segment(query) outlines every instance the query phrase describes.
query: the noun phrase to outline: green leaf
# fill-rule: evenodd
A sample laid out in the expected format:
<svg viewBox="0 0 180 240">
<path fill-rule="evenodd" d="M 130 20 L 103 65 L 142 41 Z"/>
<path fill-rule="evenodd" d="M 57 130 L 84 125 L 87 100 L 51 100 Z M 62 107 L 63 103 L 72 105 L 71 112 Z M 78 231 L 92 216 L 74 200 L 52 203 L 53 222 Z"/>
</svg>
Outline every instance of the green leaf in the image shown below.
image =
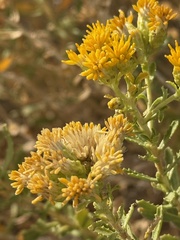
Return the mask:
<svg viewBox="0 0 180 240">
<path fill-rule="evenodd" d="M 166 83 L 167 83 L 172 87 L 174 87 L 172 88 L 176 91 L 175 92 L 178 90 L 177 86 L 174 82 L 170 81 L 166 81 Z"/>
<path fill-rule="evenodd" d="M 117 222 L 120 222 L 122 227 L 123 231 L 126 232 L 128 236 L 129 236 L 131 240 L 137 240 L 135 236 L 133 234 L 129 225 L 129 222 L 132 215 L 134 211 L 134 202 L 130 207 L 128 213 L 126 214 L 122 206 L 119 207 L 117 211 L 117 215 L 118 217 Z"/>
<path fill-rule="evenodd" d="M 76 217 L 80 226 L 83 228 L 87 228 L 91 223 L 90 215 L 89 211 L 85 208 L 83 209 L 82 210 L 77 212 Z"/>
<path fill-rule="evenodd" d="M 162 109 L 158 111 L 157 114 L 157 118 L 159 123 L 161 123 L 163 121 L 164 117 L 164 111 L 162 111 Z"/>
<path fill-rule="evenodd" d="M 168 203 L 173 204 L 174 200 L 175 200 L 177 195 L 175 191 L 168 193 L 164 198 L 164 200 Z"/>
<path fill-rule="evenodd" d="M 142 147 L 146 148 L 146 144 L 148 144 L 150 140 L 148 136 L 144 135 L 143 132 L 139 131 L 139 128 L 136 132 L 136 129 L 134 132 L 135 136 L 131 137 L 126 137 L 125 139 L 131 142 L 133 142 L 139 145 L 140 146 L 144 146 Z M 134 127 L 136 127 L 135 125 Z"/>
<path fill-rule="evenodd" d="M 176 236 L 171 236 L 170 234 L 166 234 L 162 236 L 161 235 L 160 240 L 180 240 L 180 238 L 174 237 Z"/>
<path fill-rule="evenodd" d="M 172 189 L 176 190 L 179 186 L 180 184 L 180 177 L 178 169 L 178 167 L 176 164 L 171 170 L 167 172 L 167 176 L 171 185 Z"/>
<path fill-rule="evenodd" d="M 149 176 L 142 173 L 140 173 L 136 171 L 129 168 L 128 169 L 124 168 L 123 167 L 123 171 L 129 175 L 130 176 L 140 179 L 152 182 L 157 182 L 157 179 Z"/>
<path fill-rule="evenodd" d="M 117 213 L 118 219 L 122 219 L 125 213 L 124 210 L 122 206 L 119 206 L 118 211 L 117 209 Z"/>
<path fill-rule="evenodd" d="M 132 204 L 131 205 L 128 212 L 125 216 L 123 224 L 123 228 L 127 228 L 128 226 L 128 222 L 129 224 L 130 218 L 131 218 L 134 211 L 134 203 Z"/>
<path fill-rule="evenodd" d="M 168 95 L 168 90 L 165 88 L 163 87 L 161 88 L 162 92 L 162 96 L 159 97 L 155 99 L 151 106 L 151 110 L 154 108 L 160 103 L 164 100 L 167 99 Z"/>
<path fill-rule="evenodd" d="M 166 147 L 168 148 L 165 148 L 164 153 L 164 157 L 167 167 L 169 163 L 170 169 L 172 164 L 173 164 L 174 160 L 174 155 L 172 149 L 170 147 Z"/>
<path fill-rule="evenodd" d="M 138 210 L 142 215 L 143 216 L 151 220 L 153 220 L 155 215 L 157 211 L 157 208 L 161 205 L 155 205 L 151 203 L 144 200 L 138 200 L 140 201 L 136 201 L 139 207 Z M 180 227 L 180 215 L 178 215 L 177 209 L 171 206 L 167 205 L 162 205 L 163 209 L 163 221 L 166 222 L 173 222 L 179 229 Z"/>
<path fill-rule="evenodd" d="M 171 122 L 173 123 L 170 124 L 170 128 L 169 128 L 165 137 L 168 138 L 167 140 L 172 138 L 173 135 L 177 129 L 179 125 L 179 120 L 175 120 Z"/>
<path fill-rule="evenodd" d="M 149 72 L 152 80 L 153 79 L 154 79 L 155 74 L 156 70 L 156 63 L 155 62 L 151 62 L 153 63 L 149 64 Z"/>
<path fill-rule="evenodd" d="M 157 210 L 155 216 L 155 226 L 152 232 L 152 240 L 158 240 L 161 230 L 163 221 L 163 209 L 162 205 L 161 205 L 157 207 Z"/>
<path fill-rule="evenodd" d="M 33 240 L 31 239 L 35 240 L 38 239 L 43 236 L 44 236 L 48 233 L 50 233 L 52 229 L 54 229 L 58 226 L 58 222 L 54 221 L 50 222 L 49 223 L 44 220 L 41 218 L 39 218 L 35 223 L 30 226 L 31 227 L 23 231 L 23 239 L 26 240 Z"/>
<path fill-rule="evenodd" d="M 99 220 L 94 222 L 89 226 L 89 229 L 90 231 L 94 231 L 98 233 L 99 235 L 108 237 L 108 239 L 112 239 L 113 240 L 117 239 L 118 233 L 113 230 L 112 230 L 108 224 L 105 224 L 103 220 Z"/>
<path fill-rule="evenodd" d="M 159 146 L 159 149 L 163 149 L 166 145 L 169 140 L 170 140 L 177 129 L 179 125 L 179 121 L 177 120 L 173 120 L 175 121 L 172 121 L 164 137 Z"/>
<path fill-rule="evenodd" d="M 141 94 L 138 94 L 137 98 L 136 96 L 137 100 L 142 99 L 145 101 L 143 102 L 147 102 L 147 96 L 143 93 L 139 93 Z"/>
<path fill-rule="evenodd" d="M 168 94 L 168 89 L 164 87 L 161 87 L 163 98 L 166 99 L 168 97 L 169 93 Z"/>
<path fill-rule="evenodd" d="M 138 212 L 142 214 L 142 216 L 147 218 L 151 220 L 155 219 L 154 218 L 154 214 L 155 216 L 157 206 L 153 204 L 151 204 L 151 203 L 144 200 L 137 200 L 136 203 L 138 204 L 139 208 L 138 207 Z"/>
<path fill-rule="evenodd" d="M 114 232 L 113 233 L 112 229 L 110 229 L 108 225 L 105 224 L 103 220 L 99 220 L 97 221 L 96 221 L 94 225 L 95 227 L 95 229 L 94 229 L 97 233 L 105 236 L 109 236 L 113 234 Z"/>
<path fill-rule="evenodd" d="M 82 201 L 80 202 L 79 203 L 76 209 L 78 211 L 80 211 L 84 209 L 85 207 L 86 209 L 88 205 L 93 202 L 94 199 L 90 197 L 86 196 L 84 196 Z"/>
<path fill-rule="evenodd" d="M 166 170 L 166 174 L 171 185 L 173 189 L 174 190 L 175 190 L 179 187 L 180 183 L 179 168 L 180 162 L 178 160 L 177 156 L 173 154 L 173 150 L 169 147 L 167 147 L 164 152 L 164 158 L 167 165 Z"/>
<path fill-rule="evenodd" d="M 163 98 L 163 96 L 156 98 L 153 103 L 152 102 L 151 109 L 152 109 L 160 103 L 162 102 Z"/>
</svg>

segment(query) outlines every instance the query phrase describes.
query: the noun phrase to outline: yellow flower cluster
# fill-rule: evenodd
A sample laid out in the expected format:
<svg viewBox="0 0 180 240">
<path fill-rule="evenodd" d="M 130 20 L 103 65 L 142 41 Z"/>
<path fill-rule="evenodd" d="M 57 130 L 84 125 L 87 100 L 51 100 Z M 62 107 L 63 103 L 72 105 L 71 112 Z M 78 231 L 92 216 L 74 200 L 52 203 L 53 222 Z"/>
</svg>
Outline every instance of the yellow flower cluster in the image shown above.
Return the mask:
<svg viewBox="0 0 180 240">
<path fill-rule="evenodd" d="M 32 194 L 36 194 L 38 196 L 33 200 L 33 204 L 46 199 L 53 203 L 57 201 L 61 201 L 64 204 L 71 200 L 73 201 L 73 206 L 77 206 L 80 199 L 82 200 L 85 195 L 93 194 L 94 187 L 104 178 L 109 175 L 122 173 L 121 164 L 123 157 L 123 143 L 124 137 L 132 131 L 132 126 L 122 114 L 120 114 L 113 117 L 109 117 L 105 123 L 105 127 L 101 128 L 100 124 L 96 125 L 92 123 L 83 125 L 79 122 L 71 122 L 62 128 L 55 128 L 51 131 L 48 129 L 43 129 L 37 138 L 36 146 L 37 152 L 31 152 L 31 157 L 26 157 L 23 163 L 19 165 L 19 170 L 13 170 L 9 175 L 10 179 L 15 182 L 11 184 L 16 190 L 15 194 L 20 194 L 23 190 L 25 188 L 29 189 Z"/>
<path fill-rule="evenodd" d="M 172 19 L 176 16 L 176 13 L 173 13 L 173 10 L 167 6 L 163 5 L 162 4 L 161 6 L 157 0 L 139 0 L 137 3 L 137 5 L 133 5 L 134 10 L 138 12 L 138 17 L 141 16 L 146 21 L 148 21 L 148 25 L 150 29 L 150 30 L 154 30 L 157 31 L 157 27 L 160 26 L 162 26 L 167 27 L 168 21 Z"/>
<path fill-rule="evenodd" d="M 132 41 L 131 36 L 125 34 L 126 32 L 126 23 L 131 23 L 133 19 L 132 14 L 126 18 L 121 10 L 120 14 L 112 19 L 108 20 L 105 25 L 98 21 L 90 26 L 88 25 L 87 35 L 84 36 L 82 45 L 75 44 L 79 53 L 78 54 L 71 50 L 68 50 L 67 53 L 69 60 L 62 62 L 72 65 L 77 65 L 81 67 L 82 71 L 81 75 L 86 77 L 89 80 L 98 80 L 101 82 L 108 82 L 110 78 L 115 80 L 120 72 L 122 75 L 128 72 L 134 65 L 134 61 L 135 45 Z"/>
<path fill-rule="evenodd" d="M 172 19 L 176 16 L 176 13 L 173 13 L 173 10 L 167 6 L 163 5 L 160 5 L 158 1 L 154 0 L 138 0 L 137 4 L 133 6 L 134 10 L 139 13 L 138 14 L 137 27 L 142 33 L 145 44 L 148 48 L 148 43 L 149 43 L 151 47 L 149 51 L 151 51 L 161 46 L 166 38 L 167 31 L 168 21 Z"/>
<path fill-rule="evenodd" d="M 142 59 L 146 56 L 151 54 L 159 47 L 163 44 L 166 37 L 168 21 L 172 19 L 176 16 L 170 8 L 159 4 L 159 2 L 155 0 L 138 0 L 136 5 L 133 5 L 134 10 L 138 12 L 137 27 L 133 25 L 133 17 L 132 13 L 126 18 L 123 11 L 119 11 L 119 15 L 107 21 L 105 25 L 98 21 L 90 26 L 88 25 L 87 35 L 84 36 L 82 44 L 76 44 L 78 54 L 72 50 L 67 50 L 67 53 L 69 60 L 63 61 L 67 64 L 74 65 L 78 65 L 82 70 L 81 75 L 86 77 L 89 81 L 91 79 L 111 86 L 113 84 L 119 82 L 122 76 L 128 73 L 132 73 L 134 71 L 138 64 L 142 63 Z"/>
</svg>

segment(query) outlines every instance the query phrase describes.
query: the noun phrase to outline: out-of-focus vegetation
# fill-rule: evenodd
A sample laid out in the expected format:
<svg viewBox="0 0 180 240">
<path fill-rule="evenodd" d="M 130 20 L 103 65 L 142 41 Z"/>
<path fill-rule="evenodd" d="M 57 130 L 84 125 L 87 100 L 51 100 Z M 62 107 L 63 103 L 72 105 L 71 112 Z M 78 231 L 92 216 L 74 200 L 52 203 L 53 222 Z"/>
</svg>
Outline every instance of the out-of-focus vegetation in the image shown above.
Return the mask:
<svg viewBox="0 0 180 240">
<path fill-rule="evenodd" d="M 25 193 L 20 196 L 14 196 L 14 190 L 11 188 L 7 173 L 12 169 L 16 169 L 18 165 L 33 147 L 37 133 L 43 128 L 61 127 L 67 122 L 74 120 L 86 121 L 103 122 L 104 118 L 109 116 L 109 110 L 105 106 L 107 102 L 103 97 L 109 90 L 104 87 L 89 82 L 78 75 L 79 69 L 61 64 L 61 60 L 66 58 L 65 50 L 74 48 L 74 42 L 80 42 L 85 33 L 86 25 L 99 20 L 104 21 L 113 15 L 118 13 L 119 8 L 129 12 L 129 6 L 136 1 L 94 0 L 90 1 L 86 0 L 33 0 L 29 1 L 21 0 L 0 0 L 0 146 L 1 150 L 0 157 L 0 240 L 16 240 L 71 239 L 91 239 L 95 238 L 86 229 L 87 213 L 84 209 L 84 219 L 80 218 L 77 212 L 74 218 L 69 217 L 74 213 L 70 206 L 61 209 L 57 204 L 54 208 L 45 202 L 34 206 L 30 204 L 32 197 Z M 173 38 L 179 39 L 178 31 L 179 21 L 174 20 L 170 29 Z M 164 79 L 160 76 L 168 74 L 163 62 L 160 66 L 159 79 Z M 135 188 L 132 182 L 125 182 L 123 191 L 127 194 L 129 186 Z M 133 226 L 141 233 L 144 226 L 138 224 L 139 220 Z M 178 12 L 179 0 L 170 3 Z M 179 116 L 176 110 L 178 105 L 171 114 Z M 129 198 L 135 197 L 129 194 Z M 172 77 L 167 75 L 166 79 Z M 81 235 L 78 234 L 81 228 Z M 131 202 L 130 198 L 127 202 Z"/>
<path fill-rule="evenodd" d="M 98 19 L 98 14 L 104 15 L 98 11 L 98 7 L 103 12 L 108 12 L 108 8 L 99 2 L 63 0 L 34 0 L 30 1 L 18 0 L 1 0 L 0 3 L 0 146 L 1 150 L 0 157 L 0 213 L 0 239 L 4 240 L 11 239 L 40 239 L 41 236 L 47 236 L 42 239 L 59 239 L 65 232 L 69 232 L 67 236 L 71 236 L 71 229 L 79 228 L 78 222 L 67 218 L 65 213 L 72 210 L 67 208 L 62 211 L 52 208 L 44 203 L 35 207 L 31 205 L 31 196 L 26 197 L 22 196 L 14 196 L 14 191 L 11 187 L 7 175 L 9 171 L 17 166 L 34 146 L 37 133 L 44 127 L 59 127 L 72 120 L 91 121 L 99 121 L 109 114 L 98 105 L 106 105 L 106 101 L 101 100 L 107 90 L 97 91 L 96 87 L 88 83 L 78 76 L 78 69 L 74 68 L 70 68 L 60 63 L 62 58 L 66 58 L 65 50 L 69 48 L 73 48 L 75 42 L 80 42 L 85 32 L 86 25 L 91 23 L 91 21 Z"/>
</svg>

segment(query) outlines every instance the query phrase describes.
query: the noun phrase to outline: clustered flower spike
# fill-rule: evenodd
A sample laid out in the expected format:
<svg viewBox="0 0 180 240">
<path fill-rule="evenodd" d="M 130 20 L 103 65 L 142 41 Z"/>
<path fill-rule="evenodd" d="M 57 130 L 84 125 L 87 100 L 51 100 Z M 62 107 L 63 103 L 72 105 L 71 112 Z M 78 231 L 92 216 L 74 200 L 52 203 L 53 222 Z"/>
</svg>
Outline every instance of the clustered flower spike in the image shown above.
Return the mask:
<svg viewBox="0 0 180 240">
<path fill-rule="evenodd" d="M 37 141 L 35 146 L 37 150 L 35 152 L 31 152 L 31 156 L 25 158 L 23 163 L 18 165 L 19 169 L 17 171 L 13 170 L 9 175 L 10 179 L 15 182 L 11 184 L 13 188 L 17 188 L 15 194 L 20 194 L 26 187 L 32 194 L 36 194 L 37 196 L 33 201 L 34 204 L 45 199 L 53 203 L 60 200 L 64 205 L 72 199 L 74 207 L 78 205 L 79 200 L 83 200 L 84 196 L 93 194 L 93 190 L 106 176 L 122 173 L 121 164 L 123 160 L 123 141 L 126 136 L 131 133 L 132 129 L 131 125 L 123 115 L 120 114 L 113 117 L 109 117 L 105 122 L 105 127 L 101 128 L 100 124 L 96 125 L 92 123 L 83 125 L 79 122 L 71 122 L 62 128 L 53 128 L 51 132 L 49 129 L 43 129 L 41 133 L 37 136 Z"/>
</svg>

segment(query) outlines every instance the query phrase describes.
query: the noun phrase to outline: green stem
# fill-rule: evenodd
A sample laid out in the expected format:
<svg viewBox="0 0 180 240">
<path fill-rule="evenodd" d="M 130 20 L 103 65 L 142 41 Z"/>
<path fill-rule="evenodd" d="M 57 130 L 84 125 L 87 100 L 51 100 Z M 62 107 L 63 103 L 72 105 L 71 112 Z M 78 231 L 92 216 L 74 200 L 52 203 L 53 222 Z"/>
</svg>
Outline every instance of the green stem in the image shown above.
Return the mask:
<svg viewBox="0 0 180 240">
<path fill-rule="evenodd" d="M 146 87 L 147 103 L 147 107 L 146 111 L 149 112 L 152 104 L 152 89 L 151 84 L 154 78 L 154 73 L 153 75 L 150 73 L 149 64 L 146 60 L 146 64 L 145 62 L 142 66 L 142 70 L 143 72 L 147 72 L 148 73 L 148 77 L 145 78 L 145 83 L 147 87 Z M 147 125 L 151 132 L 152 132 L 153 126 L 153 120 L 149 120 L 151 121 L 148 121 Z"/>
<path fill-rule="evenodd" d="M 143 131 L 145 135 L 149 138 L 151 137 L 151 132 L 147 125 L 146 126 L 146 121 L 144 121 L 144 119 L 142 115 L 136 105 L 134 101 L 135 100 L 130 97 L 128 97 L 120 91 L 119 87 L 115 85 L 112 85 L 111 87 L 114 92 L 116 96 L 117 97 L 121 99 L 128 110 L 131 110 L 132 114 L 131 114 L 133 119 L 136 118 L 136 121 L 139 127 L 140 131 Z"/>
<path fill-rule="evenodd" d="M 152 135 L 152 133 L 150 128 L 147 124 L 148 120 L 147 120 L 150 115 L 148 115 L 144 118 L 139 110 L 136 105 L 134 99 L 133 99 L 129 97 L 129 98 L 124 94 L 121 92 L 118 86 L 113 85 L 111 87 L 115 93 L 116 97 L 119 97 L 127 108 L 131 114 L 131 117 L 137 122 L 140 132 L 141 130 L 144 136 L 145 134 L 148 138 L 149 139 L 148 143 L 147 140 L 142 143 L 147 152 L 151 153 L 154 159 L 154 163 L 159 177 L 158 178 L 159 183 L 163 185 L 164 189 L 164 191 L 169 191 L 170 189 L 169 182 L 167 178 L 167 176 L 164 176 L 163 157 L 163 150 L 165 149 L 159 150 L 152 138 L 152 140 L 151 141 Z M 176 95 L 167 99 L 169 101 L 162 102 L 153 110 L 157 111 L 168 103 L 166 102 L 170 102 L 177 98 L 178 94 L 176 94 Z M 150 90 L 149 92 L 149 103 L 151 103 L 152 102 L 152 98 Z M 149 114 L 150 114 L 154 111 L 151 110 L 151 105 L 149 104 Z M 151 122 L 151 126 L 152 128 L 152 124 Z M 151 79 L 147 80 L 150 81 Z M 158 107 L 160 105 L 159 109 Z"/>
<path fill-rule="evenodd" d="M 158 147 L 152 145 L 152 149 L 150 149 L 151 153 L 155 156 L 157 160 L 154 164 L 155 167 L 157 171 L 156 177 L 157 181 L 164 187 L 161 190 L 166 193 L 172 190 L 171 189 L 171 188 L 168 178 L 166 174 L 164 174 L 164 149 L 158 149 Z"/>
<path fill-rule="evenodd" d="M 169 181 L 165 175 L 164 174 L 164 168 L 163 164 L 164 160 L 164 149 L 158 149 L 158 148 L 154 140 L 154 137 L 152 140 L 153 119 L 151 122 L 152 117 L 161 109 L 166 106 L 171 102 L 179 98 L 180 94 L 180 90 L 177 90 L 175 94 L 172 95 L 168 98 L 161 102 L 153 109 L 152 106 L 152 98 L 151 83 L 153 79 L 153 74 L 150 75 L 150 71 L 146 69 L 149 67 L 144 65 L 142 70 L 148 72 L 149 76 L 146 80 L 147 88 L 147 96 L 148 100 L 147 105 L 147 110 L 148 114 L 144 117 L 138 108 L 136 104 L 135 99 L 130 96 L 128 97 L 127 95 L 123 94 L 119 88 L 118 84 L 113 84 L 111 87 L 117 97 L 123 102 L 124 110 L 125 114 L 128 113 L 133 120 L 137 123 L 138 127 L 138 130 L 143 133 L 141 134 L 147 136 L 149 140 L 145 140 L 143 136 L 142 141 L 141 145 L 142 144 L 144 148 L 152 157 L 152 161 L 154 161 L 154 164 L 157 170 L 157 180 L 163 188 L 162 187 L 162 191 L 166 192 L 170 191 L 170 186 Z"/>
<path fill-rule="evenodd" d="M 140 113 L 138 108 L 137 107 L 134 103 L 131 103 L 132 107 L 134 111 L 133 114 L 136 116 L 137 122 L 141 130 L 143 130 L 143 131 L 148 138 L 152 137 L 151 136 L 151 132 L 147 125 L 146 126 L 146 122 L 145 122 L 143 117 L 141 113 Z"/>
</svg>

